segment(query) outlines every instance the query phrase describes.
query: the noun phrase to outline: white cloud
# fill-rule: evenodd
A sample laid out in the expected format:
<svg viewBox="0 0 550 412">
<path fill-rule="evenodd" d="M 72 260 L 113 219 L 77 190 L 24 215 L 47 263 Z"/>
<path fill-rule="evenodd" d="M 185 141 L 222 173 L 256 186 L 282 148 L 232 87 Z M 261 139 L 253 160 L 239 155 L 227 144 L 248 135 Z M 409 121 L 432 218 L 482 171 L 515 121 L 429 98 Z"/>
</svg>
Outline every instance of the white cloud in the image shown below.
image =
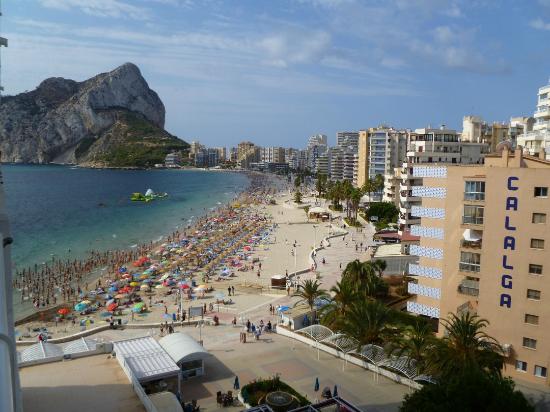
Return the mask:
<svg viewBox="0 0 550 412">
<path fill-rule="evenodd" d="M 279 67 L 286 67 L 290 64 L 306 64 L 319 62 L 327 53 L 331 44 L 331 39 L 329 34 L 323 31 L 305 32 L 284 32 L 271 35 L 265 37 L 258 42 L 260 48 L 267 56 L 266 62 Z"/>
<path fill-rule="evenodd" d="M 147 9 L 124 2 L 120 0 L 39 0 L 43 7 L 67 11 L 74 9 L 79 10 L 87 14 L 99 17 L 122 18 L 126 18 L 126 17 L 137 20 L 146 20 L 149 16 L 149 12 Z"/>
<path fill-rule="evenodd" d="M 550 22 L 546 22 L 540 18 L 537 19 L 530 22 L 530 26 L 536 29 L 541 30 L 550 30 Z"/>
</svg>

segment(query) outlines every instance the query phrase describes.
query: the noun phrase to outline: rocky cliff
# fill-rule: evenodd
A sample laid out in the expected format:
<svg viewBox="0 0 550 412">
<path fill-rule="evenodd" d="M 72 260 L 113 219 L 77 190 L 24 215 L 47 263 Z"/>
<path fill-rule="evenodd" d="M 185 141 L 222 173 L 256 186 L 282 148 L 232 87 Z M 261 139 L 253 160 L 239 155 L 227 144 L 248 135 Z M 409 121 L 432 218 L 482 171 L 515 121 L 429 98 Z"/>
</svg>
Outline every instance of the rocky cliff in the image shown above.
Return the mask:
<svg viewBox="0 0 550 412">
<path fill-rule="evenodd" d="M 0 149 L 2 162 L 38 163 L 58 162 L 97 166 L 144 167 L 161 161 L 167 153 L 173 150 L 186 150 L 188 144 L 164 131 L 165 108 L 157 94 L 150 88 L 135 64 L 127 63 L 110 72 L 101 74 L 82 82 L 58 78 L 45 79 L 34 91 L 3 97 L 0 107 Z"/>
</svg>

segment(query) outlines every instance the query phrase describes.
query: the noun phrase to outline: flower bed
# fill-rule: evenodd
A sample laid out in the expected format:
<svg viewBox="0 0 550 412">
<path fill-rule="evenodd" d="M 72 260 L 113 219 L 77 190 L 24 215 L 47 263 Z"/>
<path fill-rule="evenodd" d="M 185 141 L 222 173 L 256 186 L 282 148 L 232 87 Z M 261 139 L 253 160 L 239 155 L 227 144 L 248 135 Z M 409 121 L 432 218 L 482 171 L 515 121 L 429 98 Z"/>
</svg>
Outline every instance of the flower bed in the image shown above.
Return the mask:
<svg viewBox="0 0 550 412">
<path fill-rule="evenodd" d="M 280 380 L 279 376 L 267 379 L 257 379 L 244 386 L 241 391 L 241 394 L 245 402 L 251 406 L 257 406 L 265 403 L 265 398 L 268 393 L 279 391 L 285 392 L 293 396 L 296 400 L 298 406 L 305 406 L 310 404 L 311 402 L 288 385 Z"/>
</svg>

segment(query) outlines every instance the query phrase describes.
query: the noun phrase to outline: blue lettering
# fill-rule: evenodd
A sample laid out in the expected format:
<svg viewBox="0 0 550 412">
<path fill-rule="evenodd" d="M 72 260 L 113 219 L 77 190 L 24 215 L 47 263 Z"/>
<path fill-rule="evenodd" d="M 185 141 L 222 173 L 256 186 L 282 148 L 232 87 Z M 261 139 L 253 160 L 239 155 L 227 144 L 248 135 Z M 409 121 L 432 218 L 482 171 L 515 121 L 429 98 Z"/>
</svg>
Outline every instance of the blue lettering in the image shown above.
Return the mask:
<svg viewBox="0 0 550 412">
<path fill-rule="evenodd" d="M 515 197 L 508 197 L 506 201 L 506 210 L 512 210 L 517 211 L 518 209 L 518 199 Z"/>
<path fill-rule="evenodd" d="M 510 218 L 511 217 L 507 216 L 505 218 L 505 228 L 506 230 L 515 231 L 516 229 L 516 227 L 515 226 L 511 226 L 510 222 Z"/>
<path fill-rule="evenodd" d="M 507 259 L 507 255 L 503 255 L 502 265 L 504 269 L 514 270 L 513 269 L 515 268 L 511 265 L 508 265 Z"/>
<path fill-rule="evenodd" d="M 501 280 L 501 285 L 503 288 L 512 289 L 512 276 L 507 274 L 503 274 Z"/>
<path fill-rule="evenodd" d="M 515 181 L 519 181 L 519 179 L 518 177 L 510 176 L 508 179 L 508 181 L 507 186 L 508 190 L 514 191 L 518 190 L 518 188 L 517 186 L 513 186 L 512 182 Z"/>
<path fill-rule="evenodd" d="M 515 250 L 515 238 L 511 236 L 506 236 L 504 239 L 504 247 L 505 251 L 506 249 Z"/>
<path fill-rule="evenodd" d="M 500 307 L 505 306 L 509 308 L 511 307 L 511 296 L 508 294 L 501 294 L 500 299 Z"/>
</svg>

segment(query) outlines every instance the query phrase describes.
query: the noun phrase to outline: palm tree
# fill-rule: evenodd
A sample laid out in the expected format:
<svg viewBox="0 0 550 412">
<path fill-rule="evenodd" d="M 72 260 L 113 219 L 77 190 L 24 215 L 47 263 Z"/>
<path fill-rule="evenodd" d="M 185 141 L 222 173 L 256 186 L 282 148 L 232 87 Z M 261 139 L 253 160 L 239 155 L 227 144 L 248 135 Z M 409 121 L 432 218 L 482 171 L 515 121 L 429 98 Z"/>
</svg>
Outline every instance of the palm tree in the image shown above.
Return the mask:
<svg viewBox="0 0 550 412">
<path fill-rule="evenodd" d="M 320 322 L 332 329 L 339 329 L 343 322 L 349 309 L 354 301 L 358 299 L 356 288 L 354 284 L 343 279 L 330 289 L 333 295 L 329 304 L 325 306 L 321 309 L 322 318 Z"/>
<path fill-rule="evenodd" d="M 459 315 L 450 314 L 450 318 L 441 320 L 446 332 L 433 354 L 433 361 L 435 366 L 440 373 L 444 377 L 468 370 L 477 369 L 489 374 L 494 374 L 500 376 L 504 361 L 501 347 L 496 339 L 488 335 L 483 330 L 488 326 L 488 321 L 474 314 L 467 312 Z"/>
<path fill-rule="evenodd" d="M 357 259 L 348 263 L 343 273 L 343 278 L 351 282 L 357 288 L 357 292 L 363 296 L 373 298 L 380 292 L 387 289 L 384 282 L 381 278 L 381 272 L 385 269 L 386 265 L 384 261 L 374 261 L 361 262 Z"/>
<path fill-rule="evenodd" d="M 419 374 L 426 373 L 433 373 L 433 366 L 431 362 L 431 354 L 435 349 L 437 344 L 437 340 L 428 323 L 422 322 L 417 320 L 414 325 L 409 325 L 404 328 L 392 345 L 391 353 L 401 356 L 405 356 L 416 361 L 416 365 L 418 369 Z"/>
<path fill-rule="evenodd" d="M 309 223 L 309 213 L 310 207 L 311 206 L 307 205 L 303 208 L 306 214 L 307 220 Z"/>
<path fill-rule="evenodd" d="M 379 344 L 383 342 L 383 339 L 387 332 L 387 326 L 390 316 L 390 310 L 384 305 L 376 301 L 371 301 L 359 299 L 352 304 L 343 321 L 341 331 L 358 341 L 358 349 L 367 344 Z"/>
<path fill-rule="evenodd" d="M 298 291 L 291 296 L 300 298 L 294 305 L 294 307 L 301 304 L 304 305 L 304 304 L 308 306 L 313 315 L 314 321 L 316 317 L 314 312 L 315 301 L 320 298 L 328 298 L 329 296 L 326 290 L 320 288 L 320 283 L 316 280 L 305 280 L 302 284 Z"/>
<path fill-rule="evenodd" d="M 363 195 L 363 193 L 360 189 L 354 188 L 353 189 L 350 198 L 350 202 L 353 214 L 353 221 L 357 221 L 357 216 L 360 202 Z"/>
</svg>

